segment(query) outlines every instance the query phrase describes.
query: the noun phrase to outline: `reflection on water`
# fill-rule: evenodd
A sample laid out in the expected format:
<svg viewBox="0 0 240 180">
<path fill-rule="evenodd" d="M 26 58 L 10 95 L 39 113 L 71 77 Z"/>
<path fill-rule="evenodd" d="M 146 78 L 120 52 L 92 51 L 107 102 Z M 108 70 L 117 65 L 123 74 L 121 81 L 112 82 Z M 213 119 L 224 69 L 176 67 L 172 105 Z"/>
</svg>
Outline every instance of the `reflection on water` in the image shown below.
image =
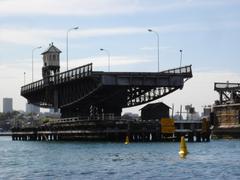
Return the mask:
<svg viewBox="0 0 240 180">
<path fill-rule="evenodd" d="M 240 140 L 224 140 L 212 141 L 209 143 L 187 143 L 189 152 L 190 152 L 185 159 L 180 159 L 178 155 L 179 147 L 179 143 L 131 143 L 127 145 L 120 143 L 96 143 L 74 142 L 47 142 L 11 141 L 11 137 L 0 137 L 0 179 L 92 179 L 181 179 L 185 179 L 189 178 L 194 179 L 240 179 Z"/>
</svg>

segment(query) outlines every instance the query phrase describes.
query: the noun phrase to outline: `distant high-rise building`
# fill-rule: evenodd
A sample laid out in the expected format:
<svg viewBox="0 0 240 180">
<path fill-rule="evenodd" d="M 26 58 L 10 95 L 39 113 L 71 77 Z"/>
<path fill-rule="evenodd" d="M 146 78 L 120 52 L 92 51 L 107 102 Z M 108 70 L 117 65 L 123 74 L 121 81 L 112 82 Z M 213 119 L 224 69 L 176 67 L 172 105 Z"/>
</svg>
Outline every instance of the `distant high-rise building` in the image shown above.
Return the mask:
<svg viewBox="0 0 240 180">
<path fill-rule="evenodd" d="M 50 108 L 49 111 L 49 113 L 54 113 L 54 108 Z"/>
<path fill-rule="evenodd" d="M 38 106 L 32 105 L 34 104 L 28 104 L 27 102 L 26 107 L 26 113 L 34 113 L 39 114 L 40 112 L 40 107 Z"/>
<path fill-rule="evenodd" d="M 56 109 L 58 110 L 55 112 L 55 109 L 53 108 L 49 108 L 49 113 L 54 114 L 54 113 L 60 113 L 60 109 Z"/>
<path fill-rule="evenodd" d="M 6 113 L 14 111 L 13 110 L 13 99 L 11 98 L 3 98 L 3 113 Z"/>
</svg>

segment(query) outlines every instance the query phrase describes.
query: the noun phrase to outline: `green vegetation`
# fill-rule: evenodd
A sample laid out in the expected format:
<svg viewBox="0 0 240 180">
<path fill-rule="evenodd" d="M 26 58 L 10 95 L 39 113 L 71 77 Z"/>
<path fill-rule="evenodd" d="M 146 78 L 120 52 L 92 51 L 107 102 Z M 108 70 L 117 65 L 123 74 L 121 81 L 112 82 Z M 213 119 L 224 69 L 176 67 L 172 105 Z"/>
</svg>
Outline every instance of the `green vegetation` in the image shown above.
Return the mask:
<svg viewBox="0 0 240 180">
<path fill-rule="evenodd" d="M 34 127 L 51 122 L 53 119 L 54 118 L 48 117 L 43 116 L 45 115 L 33 114 L 34 115 L 28 113 L 28 114 L 16 111 L 11 112 L 13 113 L 0 113 L 0 131 L 12 131 L 10 130 L 14 127 Z"/>
<path fill-rule="evenodd" d="M 20 114 L 18 111 L 15 111 L 11 113 L 0 113 L 0 130 L 3 131 L 7 131 L 12 128 L 12 120 Z M 19 119 L 20 121 L 22 117 L 19 117 Z"/>
</svg>

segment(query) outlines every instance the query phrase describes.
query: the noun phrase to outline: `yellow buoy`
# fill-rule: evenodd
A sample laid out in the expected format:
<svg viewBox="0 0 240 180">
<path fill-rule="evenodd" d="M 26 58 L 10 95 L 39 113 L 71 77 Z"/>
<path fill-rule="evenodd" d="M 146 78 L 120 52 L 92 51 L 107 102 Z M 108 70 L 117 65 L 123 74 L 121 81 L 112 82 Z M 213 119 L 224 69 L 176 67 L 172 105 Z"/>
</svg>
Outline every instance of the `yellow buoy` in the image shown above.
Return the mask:
<svg viewBox="0 0 240 180">
<path fill-rule="evenodd" d="M 126 135 L 125 144 L 129 144 L 129 137 L 127 136 Z"/>
<path fill-rule="evenodd" d="M 180 149 L 179 154 L 181 158 L 184 158 L 188 153 L 188 152 L 185 140 L 184 136 L 182 136 L 181 139 L 180 145 Z"/>
</svg>

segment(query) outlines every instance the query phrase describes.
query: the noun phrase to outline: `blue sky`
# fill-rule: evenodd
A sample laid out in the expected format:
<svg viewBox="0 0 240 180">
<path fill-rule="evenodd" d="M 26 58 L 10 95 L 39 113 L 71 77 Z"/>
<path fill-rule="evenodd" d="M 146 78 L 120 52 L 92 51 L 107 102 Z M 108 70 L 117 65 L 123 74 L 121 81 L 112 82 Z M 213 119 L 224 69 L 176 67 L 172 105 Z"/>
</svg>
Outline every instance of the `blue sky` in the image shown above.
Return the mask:
<svg viewBox="0 0 240 180">
<path fill-rule="evenodd" d="M 160 70 L 178 67 L 180 56 L 179 50 L 183 49 L 183 65 L 193 64 L 194 78 L 187 82 L 184 89 L 165 98 L 161 99 L 171 106 L 172 102 L 177 105 L 191 103 L 200 110 L 201 106 L 212 103 L 218 96 L 213 90 L 214 81 L 229 81 L 239 82 L 240 53 L 239 49 L 240 35 L 240 1 L 236 0 L 171 0 L 167 1 L 159 0 L 91 0 L 86 1 L 78 0 L 59 1 L 55 0 L 0 0 L 0 82 L 6 85 L 0 88 L 0 97 L 14 97 L 14 109 L 24 109 L 25 99 L 19 96 L 20 87 L 23 83 L 23 73 L 26 72 L 26 82 L 31 83 L 31 53 L 33 48 L 39 46 L 44 48 L 34 51 L 34 76 L 36 80 L 41 78 L 41 71 L 42 61 L 40 53 L 52 42 L 62 51 L 61 58 L 61 71 L 66 70 L 66 32 L 70 27 L 79 26 L 79 30 L 69 32 L 69 66 L 73 67 L 92 62 L 95 70 L 107 70 L 107 59 L 106 54 L 98 49 L 105 48 L 111 52 L 111 71 L 157 71 L 157 60 L 156 37 L 153 33 L 149 33 L 147 29 L 151 28 L 159 33 L 160 41 Z M 189 95 L 196 91 L 196 95 L 189 100 Z M 136 112 L 138 108 L 128 110 Z"/>
</svg>

